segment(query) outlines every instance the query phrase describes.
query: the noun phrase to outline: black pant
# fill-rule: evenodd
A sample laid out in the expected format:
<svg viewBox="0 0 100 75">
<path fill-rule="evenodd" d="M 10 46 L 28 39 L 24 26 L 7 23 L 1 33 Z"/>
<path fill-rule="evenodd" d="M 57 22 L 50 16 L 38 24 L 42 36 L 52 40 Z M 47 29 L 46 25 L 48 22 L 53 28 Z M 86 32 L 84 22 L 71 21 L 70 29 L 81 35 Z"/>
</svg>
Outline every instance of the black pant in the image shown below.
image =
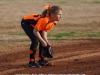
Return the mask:
<svg viewBox="0 0 100 75">
<path fill-rule="evenodd" d="M 25 32 L 30 39 L 31 41 L 30 50 L 34 52 L 30 53 L 30 63 L 32 58 L 35 62 L 35 57 L 36 51 L 38 44 L 39 40 L 38 39 L 34 34 L 33 32 L 34 28 L 33 29 L 31 25 L 30 27 L 30 23 L 27 21 L 22 19 L 21 24 L 22 27 Z M 42 44 L 40 42 L 39 49 L 39 57 L 42 61 L 44 59 L 42 55 L 41 57 Z M 40 33 L 41 35 L 41 30 Z"/>
</svg>

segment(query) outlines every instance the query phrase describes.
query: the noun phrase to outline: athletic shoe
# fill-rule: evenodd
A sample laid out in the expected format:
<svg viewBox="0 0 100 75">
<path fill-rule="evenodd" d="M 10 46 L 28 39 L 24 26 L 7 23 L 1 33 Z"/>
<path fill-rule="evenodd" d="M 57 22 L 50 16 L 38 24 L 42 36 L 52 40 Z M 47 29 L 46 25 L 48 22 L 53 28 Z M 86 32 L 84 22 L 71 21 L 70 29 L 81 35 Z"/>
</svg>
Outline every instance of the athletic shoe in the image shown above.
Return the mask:
<svg viewBox="0 0 100 75">
<path fill-rule="evenodd" d="M 44 66 L 52 66 L 52 63 L 49 62 L 45 60 L 42 60 L 38 61 L 39 65 Z"/>
<path fill-rule="evenodd" d="M 29 62 L 28 66 L 34 68 L 41 68 L 41 66 L 37 63 L 31 63 Z"/>
</svg>

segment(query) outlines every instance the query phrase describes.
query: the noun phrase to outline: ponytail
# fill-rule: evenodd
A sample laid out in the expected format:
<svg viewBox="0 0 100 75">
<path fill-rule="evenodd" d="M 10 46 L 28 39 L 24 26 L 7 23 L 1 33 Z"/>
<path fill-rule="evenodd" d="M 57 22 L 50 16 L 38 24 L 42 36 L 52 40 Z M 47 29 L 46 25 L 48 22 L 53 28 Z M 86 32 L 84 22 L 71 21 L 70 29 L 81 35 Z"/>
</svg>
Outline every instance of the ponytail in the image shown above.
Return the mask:
<svg viewBox="0 0 100 75">
<path fill-rule="evenodd" d="M 49 5 L 46 5 L 48 6 L 44 6 L 43 9 L 45 9 L 42 13 L 42 17 L 46 17 L 50 16 L 50 8 L 53 6 Z"/>
<path fill-rule="evenodd" d="M 52 14 L 51 13 L 55 14 L 55 15 L 59 13 L 60 9 L 62 12 L 62 8 L 58 6 L 53 6 L 50 5 L 42 7 L 45 9 L 42 13 L 42 17 L 48 17 Z"/>
</svg>

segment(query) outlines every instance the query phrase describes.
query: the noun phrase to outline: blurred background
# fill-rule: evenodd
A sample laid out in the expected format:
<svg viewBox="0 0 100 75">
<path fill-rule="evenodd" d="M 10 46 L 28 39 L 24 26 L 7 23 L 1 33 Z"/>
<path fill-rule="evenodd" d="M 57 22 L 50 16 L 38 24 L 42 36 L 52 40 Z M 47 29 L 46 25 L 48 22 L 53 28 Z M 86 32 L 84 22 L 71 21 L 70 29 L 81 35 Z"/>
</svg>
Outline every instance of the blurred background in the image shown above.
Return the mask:
<svg viewBox="0 0 100 75">
<path fill-rule="evenodd" d="M 99 39 L 100 35 L 100 0 L 0 0 L 0 35 L 0 40 L 28 40 L 28 39 L 21 27 L 20 22 L 23 17 L 23 16 L 35 13 L 37 14 L 38 13 L 40 14 L 43 10 L 43 6 L 51 4 L 52 5 L 58 5 L 63 8 L 63 13 L 62 18 L 55 27 L 55 29 L 54 27 L 50 33 L 49 31 L 48 38 L 51 39 L 57 40 L 60 39 L 93 39 Z"/>
</svg>

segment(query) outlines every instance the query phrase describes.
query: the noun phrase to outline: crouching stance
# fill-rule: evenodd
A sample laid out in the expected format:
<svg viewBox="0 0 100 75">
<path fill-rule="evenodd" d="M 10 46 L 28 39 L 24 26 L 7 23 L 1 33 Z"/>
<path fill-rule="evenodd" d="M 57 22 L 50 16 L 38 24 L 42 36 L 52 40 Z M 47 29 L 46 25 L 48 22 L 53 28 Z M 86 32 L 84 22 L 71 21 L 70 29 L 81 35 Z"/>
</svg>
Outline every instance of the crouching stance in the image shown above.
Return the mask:
<svg viewBox="0 0 100 75">
<path fill-rule="evenodd" d="M 34 67 L 40 68 L 42 66 L 48 66 L 52 65 L 52 64 L 45 60 L 43 59 L 45 58 L 42 54 L 42 49 L 48 47 L 46 46 L 51 45 L 47 42 L 49 42 L 47 38 L 47 32 L 49 31 L 56 25 L 57 21 L 59 21 L 62 16 L 62 10 L 59 6 L 55 6 L 47 5 L 49 6 L 44 6 L 45 10 L 41 13 L 43 14 L 33 14 L 25 16 L 24 16 L 21 22 L 21 25 L 23 29 L 29 38 L 30 38 L 31 42 L 31 43 L 29 51 L 30 56 L 29 67 L 31 67 L 36 68 Z M 39 45 L 39 59 L 37 64 L 35 61 L 35 57 L 36 51 L 38 44 L 38 42 L 40 42 Z"/>
</svg>

